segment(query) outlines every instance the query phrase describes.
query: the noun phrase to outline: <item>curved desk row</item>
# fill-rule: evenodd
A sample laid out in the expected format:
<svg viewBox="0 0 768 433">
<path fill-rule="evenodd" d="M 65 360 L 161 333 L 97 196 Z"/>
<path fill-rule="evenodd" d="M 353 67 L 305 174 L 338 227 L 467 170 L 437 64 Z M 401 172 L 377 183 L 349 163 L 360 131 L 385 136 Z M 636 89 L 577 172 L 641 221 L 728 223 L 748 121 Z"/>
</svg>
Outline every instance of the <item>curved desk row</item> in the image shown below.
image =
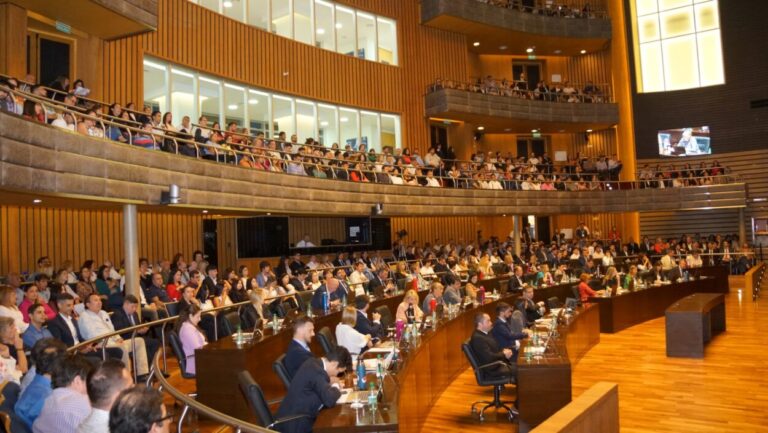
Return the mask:
<svg viewBox="0 0 768 433">
<path fill-rule="evenodd" d="M 384 396 L 375 414 L 343 405 L 321 411 L 314 428 L 317 433 L 358 431 L 363 432 L 419 432 L 433 404 L 456 377 L 470 367 L 461 350 L 461 343 L 470 336 L 474 328 L 474 315 L 481 310 L 495 318 L 495 308 L 501 300 L 512 304 L 518 294 L 508 294 L 450 318 L 440 318 L 436 329 L 427 329 L 414 345 L 402 348 L 400 360 L 395 371 L 385 379 Z M 254 418 L 238 389 L 237 374 L 240 370 L 248 370 L 264 390 L 267 399 L 281 398 L 285 393 L 284 387 L 272 370 L 272 362 L 287 349 L 292 337 L 291 329 L 285 329 L 275 334 L 265 329 L 265 336 L 238 347 L 231 338 L 224 338 L 196 351 L 198 401 L 215 409 L 245 420 Z M 599 341 L 598 311 L 596 307 L 587 307 L 574 316 L 567 324 L 561 326 L 561 338 L 550 350 L 552 354 L 530 362 L 525 360 L 518 366 L 520 386 L 517 397 L 521 400 L 520 417 L 530 425 L 536 424 L 559 409 L 571 400 L 570 366 Z M 315 318 L 315 330 L 328 326 L 333 333 L 341 317 L 339 310 Z M 371 309 L 386 304 L 393 313 L 403 297 L 399 295 L 372 301 Z M 323 352 L 314 340 L 311 347 L 318 356 Z"/>
</svg>

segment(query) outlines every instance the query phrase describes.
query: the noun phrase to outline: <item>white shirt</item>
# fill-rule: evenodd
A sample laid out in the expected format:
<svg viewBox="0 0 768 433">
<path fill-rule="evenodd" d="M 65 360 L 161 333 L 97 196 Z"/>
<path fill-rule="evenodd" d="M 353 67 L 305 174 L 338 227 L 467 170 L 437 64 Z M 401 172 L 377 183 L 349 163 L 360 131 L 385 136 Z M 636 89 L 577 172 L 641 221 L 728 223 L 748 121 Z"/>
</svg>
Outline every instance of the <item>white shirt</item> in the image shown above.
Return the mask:
<svg viewBox="0 0 768 433">
<path fill-rule="evenodd" d="M 350 274 L 349 281 L 350 285 L 355 291 L 356 295 L 363 294 L 365 293 L 365 289 L 363 285 L 368 282 L 368 278 L 363 273 L 356 270 Z"/>
<path fill-rule="evenodd" d="M 425 186 L 432 187 L 440 187 L 439 180 L 433 177 L 427 177 L 427 185 Z"/>
<path fill-rule="evenodd" d="M 25 332 L 29 326 L 29 324 L 24 322 L 22 312 L 17 308 L 11 308 L 1 305 L 0 306 L 0 317 L 9 317 L 13 319 L 16 326 L 20 334 Z"/>
<path fill-rule="evenodd" d="M 62 317 L 65 322 L 68 326 L 74 341 L 74 344 L 79 344 L 80 342 L 78 337 L 78 333 L 73 321 L 72 322 L 72 318 L 59 313 L 59 316 Z"/>
<path fill-rule="evenodd" d="M 82 336 L 87 340 L 106 334 L 114 332 L 115 330 L 108 315 L 105 311 L 101 310 L 97 313 L 85 309 L 81 315 L 78 322 L 79 328 Z M 115 337 L 111 337 L 110 340 L 116 339 Z"/>
<path fill-rule="evenodd" d="M 403 180 L 401 177 L 394 175 L 390 175 L 390 179 L 392 183 L 393 184 L 397 185 L 401 185 L 403 184 Z"/>
<path fill-rule="evenodd" d="M 311 241 L 307 241 L 301 240 L 296 245 L 297 248 L 306 248 L 315 247 L 315 243 L 314 245 Z"/>
<path fill-rule="evenodd" d="M 366 346 L 368 341 L 365 336 L 356 330 L 352 326 L 345 324 L 339 324 L 336 328 L 336 334 L 337 344 L 346 348 L 352 354 L 359 354 L 362 348 Z"/>
<path fill-rule="evenodd" d="M 109 412 L 101 409 L 93 408 L 91 412 L 80 424 L 77 428 L 76 433 L 109 433 Z"/>
</svg>

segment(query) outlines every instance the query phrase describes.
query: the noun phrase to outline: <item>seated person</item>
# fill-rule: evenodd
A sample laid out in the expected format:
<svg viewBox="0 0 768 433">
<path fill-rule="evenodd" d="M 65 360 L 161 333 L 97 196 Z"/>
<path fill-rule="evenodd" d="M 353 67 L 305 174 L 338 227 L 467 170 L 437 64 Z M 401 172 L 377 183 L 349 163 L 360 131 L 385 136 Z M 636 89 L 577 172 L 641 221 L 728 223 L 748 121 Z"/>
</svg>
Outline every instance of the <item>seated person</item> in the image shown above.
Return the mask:
<svg viewBox="0 0 768 433">
<path fill-rule="evenodd" d="M 151 280 L 151 284 L 145 289 L 143 289 L 146 300 L 157 307 L 158 311 L 165 311 L 165 303 L 172 302 L 168 294 L 164 284 L 164 279 L 161 273 L 153 273 Z"/>
<path fill-rule="evenodd" d="M 492 327 L 492 323 L 488 314 L 480 312 L 475 315 L 474 321 L 476 328 L 470 339 L 470 346 L 480 365 L 484 365 L 495 363 L 495 365 L 482 369 L 489 377 L 512 377 L 516 376 L 516 366 L 511 363 L 513 355 L 513 350 L 509 348 L 500 348 L 497 342 L 490 334 Z"/>
<path fill-rule="evenodd" d="M 580 297 L 580 301 L 583 303 L 588 301 L 589 297 L 596 297 L 601 296 L 605 293 L 602 290 L 596 291 L 591 288 L 588 283 L 590 275 L 586 273 L 582 273 L 579 278 L 580 282 L 578 286 L 578 289 Z"/>
<path fill-rule="evenodd" d="M 114 402 L 121 391 L 133 387 L 133 379 L 128 368 L 119 360 L 109 359 L 98 366 L 89 374 L 86 385 L 88 397 L 92 408 L 90 413 L 80 424 L 75 433 L 105 433 L 109 431 L 109 412 Z"/>
<path fill-rule="evenodd" d="M 102 302 L 100 296 L 96 293 L 91 293 L 85 300 L 85 309 L 82 314 L 78 324 L 80 332 L 85 339 L 92 339 L 106 334 L 113 333 L 115 329 L 108 314 L 102 310 Z M 137 336 L 134 340 L 135 344 L 136 353 L 133 354 L 136 362 L 137 376 L 145 376 L 149 372 L 146 348 L 143 338 Z M 128 355 L 132 352 L 134 346 L 131 340 L 125 340 L 118 336 L 108 337 L 107 346 L 121 348 L 123 352 L 123 362 L 127 365 L 132 365 Z"/>
<path fill-rule="evenodd" d="M 461 294 L 460 290 L 461 286 L 461 282 L 460 279 L 452 275 L 446 275 L 444 279 L 446 288 L 443 294 L 443 302 L 447 305 L 457 305 L 461 303 Z"/>
<path fill-rule="evenodd" d="M 176 323 L 175 329 L 179 337 L 186 360 L 186 364 L 185 373 L 196 375 L 195 350 L 201 348 L 207 344 L 204 333 L 198 326 L 200 322 L 202 314 L 202 310 L 196 305 L 193 305 L 180 311 Z"/>
<path fill-rule="evenodd" d="M 521 297 L 516 304 L 516 309 L 524 313 L 527 326 L 531 325 L 538 319 L 542 317 L 545 311 L 545 305 L 543 301 L 537 303 L 533 301 L 534 295 L 534 289 L 530 286 L 524 288 Z"/>
<path fill-rule="evenodd" d="M 432 311 L 430 306 L 433 299 L 436 301 L 436 308 L 439 306 L 444 304 L 443 293 L 444 288 L 442 284 L 436 281 L 431 284 L 431 285 L 429 294 L 424 298 L 422 310 L 429 313 L 436 313 Z"/>
<path fill-rule="evenodd" d="M 422 320 L 424 314 L 418 304 L 418 293 L 414 290 L 408 290 L 405 294 L 402 302 L 398 306 L 396 314 L 396 320 L 405 322 L 410 324 Z"/>
<path fill-rule="evenodd" d="M 368 289 L 369 293 L 370 293 L 377 297 L 383 297 L 387 293 L 395 290 L 396 288 L 389 277 L 389 269 L 385 266 L 380 269 L 375 274 L 373 279 L 369 282 Z"/>
<path fill-rule="evenodd" d="M 39 415 L 34 422 L 32 429 L 34 433 L 74 433 L 77 427 L 91 412 L 91 407 L 87 395 L 87 377 L 92 369 L 92 364 L 79 354 L 67 354 L 59 360 L 52 371 L 52 378 L 53 390 L 44 403 Z"/>
<path fill-rule="evenodd" d="M 25 347 L 29 349 L 33 347 L 38 340 L 45 338 L 52 338 L 53 336 L 46 326 L 46 320 L 47 320 L 44 306 L 41 304 L 33 304 L 28 307 L 29 326 L 25 332 L 21 336 Z"/>
<path fill-rule="evenodd" d="M 324 310 L 323 299 L 323 293 L 327 293 L 329 306 L 333 307 L 341 304 L 342 300 L 346 297 L 346 292 L 343 290 L 339 290 L 340 284 L 338 279 L 334 278 L 327 278 L 324 284 L 316 290 L 311 300 L 311 305 L 314 310 Z"/>
<path fill-rule="evenodd" d="M 14 411 L 30 431 L 34 422 L 39 415 L 45 401 L 52 391 L 51 377 L 54 366 L 65 353 L 66 347 L 57 340 L 51 338 L 38 341 L 32 348 L 34 367 L 25 377 L 25 382 L 28 376 L 33 376 L 21 393 L 14 407 Z"/>
<path fill-rule="evenodd" d="M 250 293 L 249 296 L 250 303 L 244 306 L 241 313 L 241 321 L 244 329 L 259 329 L 263 327 L 265 323 L 272 319 L 272 314 L 269 308 L 264 302 L 265 289 L 254 288 Z"/>
<path fill-rule="evenodd" d="M 320 410 L 324 407 L 330 408 L 334 407 L 341 394 L 342 385 L 338 376 L 351 367 L 351 358 L 347 349 L 338 345 L 333 351 L 319 359 L 313 358 L 306 360 L 294 375 L 289 389 L 276 414 L 276 418 L 281 418 L 299 415 L 307 415 L 278 425 L 274 428 L 283 433 L 309 433 Z"/>
<path fill-rule="evenodd" d="M 687 273 L 687 263 L 685 259 L 680 259 L 678 262 L 678 266 L 674 267 L 668 271 L 667 276 L 670 281 L 675 282 L 682 281 Z"/>
<path fill-rule="evenodd" d="M 78 320 L 74 314 L 74 298 L 68 293 L 63 293 L 57 296 L 56 304 L 59 312 L 53 320 L 48 321 L 48 329 L 55 338 L 63 342 L 68 348 L 86 341 L 80 331 Z M 85 347 L 81 347 L 79 352 L 89 357 L 97 358 L 101 359 L 101 351 L 97 348 L 96 344 L 92 344 Z M 105 350 L 110 358 L 123 359 L 123 349 L 116 347 L 109 347 Z"/>
<path fill-rule="evenodd" d="M 510 279 L 508 283 L 508 291 L 512 292 L 521 291 L 528 284 L 524 280 L 523 276 L 524 276 L 523 268 L 520 266 L 514 266 L 514 273 Z"/>
<path fill-rule="evenodd" d="M 516 354 L 520 346 L 520 340 L 527 338 L 528 334 L 526 331 L 531 332 L 524 328 L 524 324 L 518 324 L 513 321 L 513 307 L 503 301 L 498 303 L 496 308 L 497 318 L 492 327 L 491 334 L 501 348 L 511 348 Z"/>
<path fill-rule="evenodd" d="M 115 329 L 119 330 L 142 324 L 137 313 L 139 306 L 139 300 L 133 295 L 127 295 L 123 300 L 121 307 L 115 310 L 111 317 L 112 323 Z M 160 341 L 148 335 L 150 327 L 143 327 L 136 331 L 137 336 L 141 336 L 144 341 L 148 359 L 151 363 L 160 346 Z M 132 332 L 126 332 L 120 336 L 125 340 L 130 340 Z"/>
<path fill-rule="evenodd" d="M 356 322 L 354 326 L 357 331 L 365 335 L 369 335 L 373 338 L 381 338 L 385 336 L 386 331 L 380 322 L 381 316 L 379 313 L 374 311 L 371 316 L 373 320 L 369 320 L 367 313 L 370 306 L 370 300 L 368 295 L 360 295 L 355 298 L 355 306 L 357 310 L 357 315 Z"/>
<path fill-rule="evenodd" d="M 635 289 L 637 285 L 637 281 L 638 267 L 635 265 L 631 265 L 628 271 L 624 276 L 622 284 L 622 288 L 630 291 Z"/>
<path fill-rule="evenodd" d="M 611 294 L 615 294 L 617 289 L 617 288 L 621 286 L 620 276 L 614 266 L 609 266 L 601 282 L 602 286 L 605 291 L 610 291 Z"/>
<path fill-rule="evenodd" d="M 372 346 L 371 335 L 359 333 L 355 328 L 357 317 L 357 309 L 353 306 L 346 306 L 342 312 L 342 318 L 341 323 L 337 325 L 335 331 L 337 344 L 344 347 L 353 355 L 357 355 Z"/>
<path fill-rule="evenodd" d="M 155 389 L 139 386 L 124 390 L 118 395 L 109 413 L 109 422 L 107 431 L 113 433 L 167 433 L 173 416 L 169 414 L 163 402 L 163 395 Z"/>
<path fill-rule="evenodd" d="M 299 316 L 293 323 L 293 338 L 288 347 L 284 361 L 285 366 L 288 373 L 291 378 L 296 374 L 299 369 L 306 360 L 314 357 L 309 347 L 310 342 L 314 336 L 314 323 L 311 318 L 304 316 Z"/>
<path fill-rule="evenodd" d="M 15 325 L 14 320 L 8 317 L 0 317 L 0 371 L 2 371 L 3 379 L 19 385 L 23 374 L 27 373 L 28 367 L 26 355 L 24 351 L 23 342 Z"/>
</svg>

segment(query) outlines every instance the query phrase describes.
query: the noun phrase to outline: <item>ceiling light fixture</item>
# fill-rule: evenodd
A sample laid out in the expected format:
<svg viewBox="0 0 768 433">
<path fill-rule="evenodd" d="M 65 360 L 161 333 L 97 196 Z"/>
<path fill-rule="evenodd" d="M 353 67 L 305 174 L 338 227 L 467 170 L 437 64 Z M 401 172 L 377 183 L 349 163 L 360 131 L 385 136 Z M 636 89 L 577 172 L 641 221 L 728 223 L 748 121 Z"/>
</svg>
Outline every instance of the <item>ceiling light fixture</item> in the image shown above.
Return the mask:
<svg viewBox="0 0 768 433">
<path fill-rule="evenodd" d="M 347 122 L 349 119 L 346 117 L 341 117 L 340 120 L 340 122 Z"/>
<path fill-rule="evenodd" d="M 586 132 L 588 133 L 590 133 L 594 130 L 590 129 L 587 129 Z"/>
<path fill-rule="evenodd" d="M 526 53 L 533 53 L 534 50 L 535 49 L 530 47 L 526 49 Z"/>
<path fill-rule="evenodd" d="M 586 54 L 587 52 L 587 51 L 583 49 L 579 52 L 582 54 Z"/>
<path fill-rule="evenodd" d="M 560 54 L 563 52 L 559 49 L 555 49 L 557 50 L 554 50 L 554 54 Z"/>
<path fill-rule="evenodd" d="M 232 1 L 224 1 L 222 5 L 223 5 L 224 8 L 231 8 L 233 5 Z"/>
<path fill-rule="evenodd" d="M 335 28 L 338 29 L 340 29 L 344 26 L 340 23 L 336 23 L 338 24 L 335 24 Z"/>
<path fill-rule="evenodd" d="M 500 48 L 498 49 L 502 50 L 506 50 L 508 47 L 506 45 L 502 45 L 498 47 Z"/>
<path fill-rule="evenodd" d="M 538 130 L 536 129 L 532 129 L 531 132 L 534 133 L 538 132 Z"/>
<path fill-rule="evenodd" d="M 480 42 L 477 42 L 477 41 L 473 43 L 473 46 L 476 47 L 480 46 Z"/>
<path fill-rule="evenodd" d="M 249 99 L 248 102 L 249 104 L 254 105 L 258 104 L 260 102 L 256 99 Z"/>
<path fill-rule="evenodd" d="M 319 35 L 323 35 L 325 34 L 325 30 L 322 28 L 318 28 L 316 31 L 317 34 Z"/>
<path fill-rule="evenodd" d="M 482 131 L 485 129 L 484 126 L 479 126 L 478 125 L 477 130 Z"/>
<path fill-rule="evenodd" d="M 322 121 L 321 120 L 320 125 L 324 127 L 327 126 L 328 126 L 329 123 L 326 121 Z"/>
<path fill-rule="evenodd" d="M 40 199 L 34 199 L 33 202 L 34 204 L 38 204 L 42 203 L 42 200 Z"/>
<path fill-rule="evenodd" d="M 204 214 L 208 214 L 209 211 L 207 210 L 202 210 L 203 215 Z"/>
<path fill-rule="evenodd" d="M 228 109 L 231 110 L 236 110 L 238 108 L 237 104 L 230 104 L 232 105 L 228 105 Z"/>
</svg>

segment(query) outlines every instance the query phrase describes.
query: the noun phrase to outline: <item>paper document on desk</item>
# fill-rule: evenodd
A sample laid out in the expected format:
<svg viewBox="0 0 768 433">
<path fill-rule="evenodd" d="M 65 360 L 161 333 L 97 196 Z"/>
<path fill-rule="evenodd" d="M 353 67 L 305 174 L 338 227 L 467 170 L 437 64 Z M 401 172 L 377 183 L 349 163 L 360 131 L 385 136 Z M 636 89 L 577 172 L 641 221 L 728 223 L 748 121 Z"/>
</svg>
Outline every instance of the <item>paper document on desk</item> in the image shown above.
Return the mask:
<svg viewBox="0 0 768 433">
<path fill-rule="evenodd" d="M 358 391 L 351 389 L 344 389 L 336 404 L 344 404 L 356 402 L 366 402 L 368 397 L 369 391 Z"/>
<path fill-rule="evenodd" d="M 370 359 L 364 359 L 363 362 L 366 372 L 377 372 L 377 368 L 378 358 L 372 358 Z M 383 367 L 385 371 L 389 368 L 394 354 L 390 351 L 389 354 L 384 358 L 382 360 Z"/>
<path fill-rule="evenodd" d="M 392 346 L 387 347 L 377 346 L 367 350 L 367 353 L 381 353 L 383 354 L 392 352 L 393 348 Z M 399 349 L 393 349 L 398 352 L 399 352 Z"/>
<path fill-rule="evenodd" d="M 386 340 L 388 341 L 379 342 L 375 348 L 370 349 L 370 351 L 372 351 L 376 349 L 387 349 L 387 351 L 391 351 L 391 349 L 395 347 L 396 342 L 393 340 Z"/>
</svg>

